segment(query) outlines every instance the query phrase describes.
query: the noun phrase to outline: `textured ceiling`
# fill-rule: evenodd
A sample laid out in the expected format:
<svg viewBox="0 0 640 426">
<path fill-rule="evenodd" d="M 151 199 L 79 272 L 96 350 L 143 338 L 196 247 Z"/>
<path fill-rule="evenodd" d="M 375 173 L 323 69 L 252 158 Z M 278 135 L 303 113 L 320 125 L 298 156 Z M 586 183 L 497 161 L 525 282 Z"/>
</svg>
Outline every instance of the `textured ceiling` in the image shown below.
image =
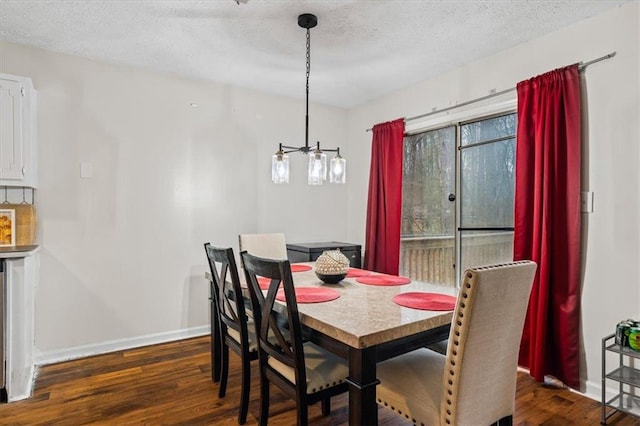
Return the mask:
<svg viewBox="0 0 640 426">
<path fill-rule="evenodd" d="M 318 26 L 311 30 L 311 58 L 310 101 L 334 106 L 351 107 L 480 58 L 508 48 L 613 8 L 625 0 L 547 1 L 361 0 L 243 0 L 237 4 L 235 0 L 183 1 L 151 0 L 72 1 L 67 0 L 0 0 L 0 39 L 109 62 L 128 64 L 300 98 L 304 98 L 305 76 L 305 30 L 297 26 L 297 16 L 302 13 L 315 13 L 318 18 Z"/>
</svg>

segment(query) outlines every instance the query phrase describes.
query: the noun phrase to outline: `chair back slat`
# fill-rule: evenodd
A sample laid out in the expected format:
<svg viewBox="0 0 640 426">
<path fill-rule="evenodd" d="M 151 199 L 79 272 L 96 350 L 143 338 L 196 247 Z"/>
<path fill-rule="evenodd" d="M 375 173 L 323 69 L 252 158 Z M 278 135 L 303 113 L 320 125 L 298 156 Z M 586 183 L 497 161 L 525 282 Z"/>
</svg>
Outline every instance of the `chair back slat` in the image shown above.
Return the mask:
<svg viewBox="0 0 640 426">
<path fill-rule="evenodd" d="M 258 336 L 257 336 L 262 366 L 265 359 L 270 356 L 295 369 L 296 383 L 306 383 L 306 378 L 302 336 L 298 310 L 289 260 L 275 260 L 257 257 L 243 251 L 241 255 L 247 282 L 250 292 Z M 264 296 L 258 282 L 258 276 L 270 279 L 269 287 Z M 286 307 L 276 301 L 277 292 L 282 288 L 284 292 Z"/>
<path fill-rule="evenodd" d="M 212 289 L 214 300 L 218 309 L 218 316 L 221 329 L 224 333 L 223 327 L 231 328 L 237 331 L 241 337 L 242 342 L 238 342 L 248 346 L 248 340 L 247 315 L 242 295 L 242 291 L 234 255 L 232 248 L 217 248 L 206 242 L 205 247 L 212 277 L 213 283 L 213 289 Z"/>
</svg>

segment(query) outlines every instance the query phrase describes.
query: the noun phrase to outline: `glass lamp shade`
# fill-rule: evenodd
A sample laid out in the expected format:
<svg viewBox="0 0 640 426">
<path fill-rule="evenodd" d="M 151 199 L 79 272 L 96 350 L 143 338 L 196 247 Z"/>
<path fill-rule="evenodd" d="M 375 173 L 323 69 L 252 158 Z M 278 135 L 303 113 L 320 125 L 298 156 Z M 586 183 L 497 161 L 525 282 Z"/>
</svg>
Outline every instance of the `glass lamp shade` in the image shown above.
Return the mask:
<svg viewBox="0 0 640 426">
<path fill-rule="evenodd" d="M 329 173 L 330 177 L 330 183 L 341 184 L 346 184 L 346 160 L 338 154 L 336 157 L 332 158 L 330 162 L 330 169 Z"/>
<path fill-rule="evenodd" d="M 277 153 L 272 156 L 272 179 L 273 183 L 278 184 L 289 184 L 289 157 L 287 154 Z"/>
<path fill-rule="evenodd" d="M 308 181 L 308 185 L 321 185 L 326 178 L 327 174 L 327 169 L 326 165 L 327 161 L 326 156 L 327 155 L 317 150 L 309 154 Z"/>
</svg>

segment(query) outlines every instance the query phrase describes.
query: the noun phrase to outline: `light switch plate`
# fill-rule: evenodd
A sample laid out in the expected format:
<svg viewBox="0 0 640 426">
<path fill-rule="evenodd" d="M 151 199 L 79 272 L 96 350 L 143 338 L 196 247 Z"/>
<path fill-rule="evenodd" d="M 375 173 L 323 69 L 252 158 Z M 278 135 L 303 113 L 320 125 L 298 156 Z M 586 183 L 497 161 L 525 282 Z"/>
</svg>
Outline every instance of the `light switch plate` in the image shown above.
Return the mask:
<svg viewBox="0 0 640 426">
<path fill-rule="evenodd" d="M 585 192 L 581 192 L 581 210 L 582 212 L 591 213 L 593 212 L 594 204 L 594 193 L 590 191 L 583 191 Z"/>
</svg>

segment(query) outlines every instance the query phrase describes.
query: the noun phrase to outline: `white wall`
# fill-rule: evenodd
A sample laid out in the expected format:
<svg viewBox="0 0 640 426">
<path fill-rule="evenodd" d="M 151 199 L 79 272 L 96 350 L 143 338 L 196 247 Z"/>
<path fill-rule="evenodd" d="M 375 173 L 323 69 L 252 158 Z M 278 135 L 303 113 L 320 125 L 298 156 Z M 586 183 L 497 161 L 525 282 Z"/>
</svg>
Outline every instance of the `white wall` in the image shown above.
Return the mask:
<svg viewBox="0 0 640 426">
<path fill-rule="evenodd" d="M 601 362 L 600 350 L 601 338 L 613 332 L 618 321 L 628 318 L 640 318 L 640 296 L 638 280 L 640 273 L 640 150 L 640 83 L 639 34 L 640 3 L 630 3 L 607 13 L 483 59 L 350 111 L 348 133 L 350 152 L 362 152 L 366 158 L 351 167 L 348 212 L 348 239 L 356 241 L 364 241 L 364 226 L 371 133 L 364 131 L 375 124 L 401 117 L 410 117 L 486 95 L 493 89 L 500 91 L 515 86 L 517 82 L 565 65 L 588 60 L 616 51 L 615 58 L 590 66 L 585 74 L 588 121 L 586 132 L 588 156 L 585 166 L 585 189 L 595 192 L 595 211 L 582 217 L 585 221 L 586 260 L 582 299 L 582 322 L 581 331 L 584 342 L 583 390 L 599 399 Z"/>
<path fill-rule="evenodd" d="M 347 188 L 334 186 L 310 187 L 306 184 L 306 160 L 299 154 L 292 158 L 292 185 L 276 186 L 270 182 L 270 162 L 279 142 L 297 146 L 304 144 L 304 102 L 208 82 L 202 82 L 59 54 L 3 42 L 0 46 L 1 72 L 31 77 L 38 93 L 39 187 L 36 193 L 41 263 L 40 282 L 36 297 L 36 358 L 41 363 L 112 349 L 206 332 L 208 328 L 208 287 L 203 275 L 207 267 L 202 244 L 207 241 L 237 249 L 237 234 L 244 232 L 284 231 L 289 242 L 346 239 L 346 224 L 342 207 L 346 202 Z M 346 115 L 342 109 L 310 105 L 310 137 L 328 147 L 345 143 Z M 80 163 L 91 163 L 94 178 L 80 179 Z M 301 73 L 301 97 L 304 77 Z M 201 105 L 192 109 L 190 102 Z"/>
</svg>

